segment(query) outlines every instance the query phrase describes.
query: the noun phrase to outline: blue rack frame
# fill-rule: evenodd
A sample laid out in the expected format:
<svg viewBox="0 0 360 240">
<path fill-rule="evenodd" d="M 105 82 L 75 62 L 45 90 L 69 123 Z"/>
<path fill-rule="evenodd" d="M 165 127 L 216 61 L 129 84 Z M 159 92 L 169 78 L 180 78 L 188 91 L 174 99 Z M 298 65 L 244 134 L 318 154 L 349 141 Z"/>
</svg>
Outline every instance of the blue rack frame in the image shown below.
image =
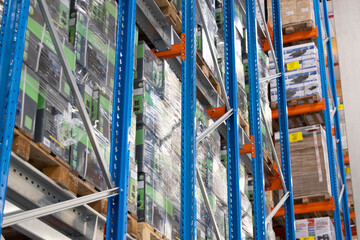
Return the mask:
<svg viewBox="0 0 360 240">
<path fill-rule="evenodd" d="M 133 84 L 133 73 L 135 38 L 135 27 L 136 5 L 136 0 L 119 0 L 118 8 L 115 66 L 114 89 L 111 142 L 110 172 L 115 183 L 115 187 L 119 187 L 119 195 L 110 198 L 108 202 L 106 233 L 106 239 L 126 239 L 127 223 L 128 187 L 129 163 L 129 136 L 131 121 Z"/>
<path fill-rule="evenodd" d="M 240 163 L 239 140 L 239 134 L 237 121 L 238 115 L 238 99 L 236 70 L 235 59 L 235 43 L 234 8 L 234 0 L 224 0 L 223 4 L 224 14 L 224 18 L 225 62 L 225 84 L 230 106 L 233 110 L 233 113 L 227 121 L 227 156 L 228 162 L 227 169 L 228 191 L 228 201 L 229 205 L 228 209 L 229 213 L 228 215 L 229 219 L 229 239 L 241 239 L 241 216 L 241 197 L 239 177 L 240 175 Z"/>
<path fill-rule="evenodd" d="M 17 0 L 15 1 L 5 0 L 1 24 L 0 45 L 0 99 L 2 99 L 0 103 L 1 118 L 0 133 L 0 170 L 1 174 L 0 187 L 0 222 L 2 222 L 4 215 L 4 210 L 10 162 L 10 158 L 12 147 L 14 127 L 15 125 L 16 111 L 22 66 L 25 37 L 28 16 L 29 0 Z"/>
<path fill-rule="evenodd" d="M 326 42 L 327 50 L 328 67 L 330 87 L 331 91 L 332 99 L 335 109 L 334 120 L 333 118 L 334 123 L 336 143 L 337 157 L 339 169 L 341 176 L 342 181 L 344 185 L 344 189 L 342 197 L 342 210 L 344 222 L 345 235 L 347 240 L 351 240 L 352 236 L 350 218 L 347 192 L 345 172 L 343 151 L 341 134 L 340 123 L 337 94 L 336 87 L 336 82 L 334 70 L 334 62 L 333 58 L 330 28 L 328 13 L 327 5 L 327 1 L 322 1 L 323 12 L 323 16 L 326 34 L 328 41 Z"/>
<path fill-rule="evenodd" d="M 257 36 L 256 13 L 256 7 L 255 0 L 246 0 L 246 20 L 247 30 L 248 52 L 249 83 L 250 113 L 250 133 L 255 145 L 255 156 L 252 156 L 253 182 L 254 200 L 255 230 L 255 239 L 261 239 L 266 240 L 266 224 L 265 200 L 264 196 L 265 192 L 264 183 L 263 155 L 262 144 L 261 119 L 260 108 L 259 79 L 257 57 Z"/>
<path fill-rule="evenodd" d="M 283 40 L 281 18 L 280 0 L 272 0 L 273 20 L 274 44 L 274 49 L 276 57 L 275 62 L 276 60 L 278 64 L 279 72 L 281 76 L 277 78 L 278 108 L 279 112 L 279 126 L 280 138 L 281 160 L 284 179 L 289 196 L 284 204 L 285 212 L 286 239 L 296 239 L 295 234 L 295 219 L 294 206 L 292 185 L 290 149 L 289 139 L 287 105 L 286 89 L 285 80 L 285 74 L 283 54 Z"/>
<path fill-rule="evenodd" d="M 196 43 L 196 0 L 182 1 L 182 30 L 183 34 L 181 39 L 182 43 L 182 56 L 182 101 L 181 134 L 181 240 L 195 240 L 196 234 L 196 200 L 195 196 L 196 178 L 196 123 L 195 119 L 196 113 Z"/>
<path fill-rule="evenodd" d="M 336 164 L 334 150 L 334 146 L 332 136 L 332 129 L 330 113 L 329 95 L 328 88 L 326 71 L 325 58 L 324 53 L 322 29 L 320 13 L 319 0 L 314 0 L 314 9 L 315 21 L 318 28 L 318 32 L 317 43 L 319 59 L 320 72 L 322 92 L 323 97 L 325 104 L 324 118 L 327 141 L 327 147 L 329 162 L 330 179 L 331 183 L 331 189 L 332 195 L 334 199 L 335 208 L 334 213 L 334 222 L 336 237 L 336 239 L 343 239 L 341 219 L 339 199 L 338 183 L 337 178 Z"/>
</svg>

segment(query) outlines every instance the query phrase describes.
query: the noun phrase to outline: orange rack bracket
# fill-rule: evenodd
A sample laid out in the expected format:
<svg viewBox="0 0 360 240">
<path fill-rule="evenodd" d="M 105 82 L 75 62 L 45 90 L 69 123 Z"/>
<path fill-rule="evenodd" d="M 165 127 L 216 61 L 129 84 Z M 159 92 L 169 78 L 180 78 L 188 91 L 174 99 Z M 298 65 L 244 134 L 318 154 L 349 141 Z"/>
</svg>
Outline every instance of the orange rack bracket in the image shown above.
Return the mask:
<svg viewBox="0 0 360 240">
<path fill-rule="evenodd" d="M 288 107 L 288 116 L 292 116 L 309 113 L 321 111 L 324 111 L 325 109 L 325 103 L 324 101 L 320 101 L 320 102 L 313 103 L 300 105 Z M 279 116 L 278 110 L 277 109 L 273 109 L 275 110 L 272 110 L 272 119 L 277 119 Z"/>
</svg>

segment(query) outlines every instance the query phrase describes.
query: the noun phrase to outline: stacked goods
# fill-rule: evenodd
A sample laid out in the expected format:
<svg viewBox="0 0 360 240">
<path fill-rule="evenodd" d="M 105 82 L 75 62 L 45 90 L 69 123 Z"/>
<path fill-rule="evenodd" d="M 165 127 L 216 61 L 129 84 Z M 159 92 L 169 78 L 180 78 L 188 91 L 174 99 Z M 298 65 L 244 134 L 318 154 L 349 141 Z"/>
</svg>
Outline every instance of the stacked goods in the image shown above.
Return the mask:
<svg viewBox="0 0 360 240">
<path fill-rule="evenodd" d="M 321 83 L 319 71 L 317 61 L 317 49 L 314 43 L 308 43 L 284 48 L 285 79 L 286 91 L 287 99 L 292 99 L 299 98 L 307 96 L 315 96 L 321 97 Z M 276 79 L 271 80 L 271 102 L 277 102 L 277 86 Z M 270 70 L 271 74 L 275 74 L 275 63 L 271 60 L 270 66 Z"/>
<path fill-rule="evenodd" d="M 211 71 L 215 74 L 215 63 L 212 57 L 209 43 L 206 36 L 204 28 L 206 27 L 213 45 L 215 46 L 215 40 L 217 32 L 218 31 L 215 16 L 212 12 L 209 6 L 205 0 L 200 0 L 199 2 L 200 6 L 206 25 L 205 27 L 201 21 L 199 9 L 197 9 L 197 33 L 196 42 L 197 50 L 200 54 Z M 217 49 L 214 47 L 215 55 L 217 55 Z"/>
<path fill-rule="evenodd" d="M 29 13 L 19 95 L 17 109 L 16 126 L 22 129 L 36 142 L 40 143 L 65 162 L 83 178 L 90 182 L 98 189 L 105 189 L 104 180 L 92 147 L 77 109 L 75 99 L 71 96 L 70 88 L 49 33 L 38 4 L 36 0 L 30 0 Z M 103 1 L 79 1 L 63 0 L 59 1 L 47 1 L 56 32 L 59 36 L 66 58 L 76 78 L 78 86 L 94 128 L 100 147 L 100 152 L 108 164 L 110 157 L 110 137 L 112 106 L 112 98 L 115 56 L 114 43 L 115 36 L 117 3 L 111 0 Z M 136 188 L 137 168 L 133 155 L 130 164 L 129 210 L 136 211 Z M 130 147 L 135 140 L 134 131 L 130 137 Z M 70 12 L 72 17 L 77 17 L 70 20 Z"/>
<path fill-rule="evenodd" d="M 144 42 L 140 42 L 138 48 L 138 61 L 134 91 L 134 111 L 137 115 L 136 146 L 136 153 L 135 157 L 138 164 L 138 221 L 146 222 L 170 239 L 180 238 L 180 186 L 181 124 L 181 86 L 179 80 L 166 62 L 156 57 Z M 198 145 L 197 154 L 197 163 L 206 187 L 213 211 L 220 219 L 219 226 L 224 236 L 226 227 L 227 200 L 226 183 L 226 170 L 220 161 L 220 136 L 216 130 L 206 138 Z M 197 187 L 196 193 L 197 197 L 198 231 L 198 236 L 213 236 L 211 222 L 200 192 Z M 209 126 L 210 121 L 201 105 L 197 103 L 197 131 L 200 132 Z"/>
<path fill-rule="evenodd" d="M 315 125 L 315 126 L 292 129 L 289 131 L 290 141 L 290 150 L 293 185 L 293 194 L 294 198 L 322 196 L 327 196 L 331 195 L 331 191 L 329 175 L 327 150 L 326 143 L 326 137 L 325 132 L 321 125 Z M 278 157 L 280 159 L 280 152 L 279 134 L 275 134 L 275 146 Z"/>
<path fill-rule="evenodd" d="M 60 114 L 64 114 L 68 115 L 72 108 L 69 102 L 70 92 L 60 64 L 48 31 L 46 31 L 46 25 L 36 0 L 30 1 L 28 22 L 27 26 L 19 95 L 17 106 L 17 111 L 16 126 L 24 130 L 30 138 L 35 139 L 36 142 L 40 142 L 66 162 L 69 162 L 69 148 L 59 142 L 61 136 L 63 138 L 71 136 L 71 131 L 64 126 L 57 125 L 55 117 Z M 64 0 L 57 2 L 47 2 L 52 17 L 57 26 L 55 30 L 58 34 L 62 43 L 65 54 L 71 69 L 75 68 L 74 59 L 74 49 L 67 40 L 69 12 L 69 1 Z M 62 133 L 58 128 L 63 128 Z"/>
<path fill-rule="evenodd" d="M 333 224 L 330 218 L 328 217 L 323 217 L 321 218 L 308 219 L 296 220 L 295 223 L 295 229 L 296 238 L 299 239 L 322 239 L 335 240 L 335 232 Z"/>
<path fill-rule="evenodd" d="M 310 22 L 314 24 L 315 20 L 313 8 L 313 1 L 311 0 L 280 0 L 281 18 L 283 27 L 290 25 L 294 25 L 299 24 L 306 22 Z M 271 28 L 273 25 L 272 8 L 272 4 L 271 0 L 268 0 L 267 4 L 268 8 L 268 20 L 270 24 Z"/>
</svg>

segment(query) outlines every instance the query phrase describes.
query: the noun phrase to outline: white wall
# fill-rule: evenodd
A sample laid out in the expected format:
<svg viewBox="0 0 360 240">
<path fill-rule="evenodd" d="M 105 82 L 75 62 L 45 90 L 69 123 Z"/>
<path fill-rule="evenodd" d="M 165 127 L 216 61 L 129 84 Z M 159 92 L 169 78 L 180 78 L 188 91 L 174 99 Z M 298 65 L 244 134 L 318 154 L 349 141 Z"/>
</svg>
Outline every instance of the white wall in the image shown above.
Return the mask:
<svg viewBox="0 0 360 240">
<path fill-rule="evenodd" d="M 335 21 L 335 28 L 337 40 L 340 72 L 344 104 L 346 126 L 349 151 L 349 155 L 352 180 L 352 184 L 355 206 L 355 211 L 357 226 L 358 238 L 360 238 L 360 46 L 358 45 L 360 42 L 360 0 L 333 0 L 334 15 Z"/>
</svg>

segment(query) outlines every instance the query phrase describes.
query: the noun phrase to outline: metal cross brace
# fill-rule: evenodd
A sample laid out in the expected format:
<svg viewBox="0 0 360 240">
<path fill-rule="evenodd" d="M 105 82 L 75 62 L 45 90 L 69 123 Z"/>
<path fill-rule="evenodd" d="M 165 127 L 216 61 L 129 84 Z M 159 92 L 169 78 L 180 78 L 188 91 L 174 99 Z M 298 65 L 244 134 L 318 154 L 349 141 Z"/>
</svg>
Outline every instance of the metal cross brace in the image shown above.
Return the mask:
<svg viewBox="0 0 360 240">
<path fill-rule="evenodd" d="M 13 214 L 9 216 L 4 217 L 2 228 L 6 227 L 33 219 L 39 218 L 48 215 L 65 210 L 76 207 L 81 206 L 93 202 L 110 197 L 117 195 L 119 192 L 119 188 L 109 189 L 104 191 L 95 193 L 81 197 L 53 204 L 43 207 L 37 208 L 30 210 L 18 213 Z"/>
</svg>

